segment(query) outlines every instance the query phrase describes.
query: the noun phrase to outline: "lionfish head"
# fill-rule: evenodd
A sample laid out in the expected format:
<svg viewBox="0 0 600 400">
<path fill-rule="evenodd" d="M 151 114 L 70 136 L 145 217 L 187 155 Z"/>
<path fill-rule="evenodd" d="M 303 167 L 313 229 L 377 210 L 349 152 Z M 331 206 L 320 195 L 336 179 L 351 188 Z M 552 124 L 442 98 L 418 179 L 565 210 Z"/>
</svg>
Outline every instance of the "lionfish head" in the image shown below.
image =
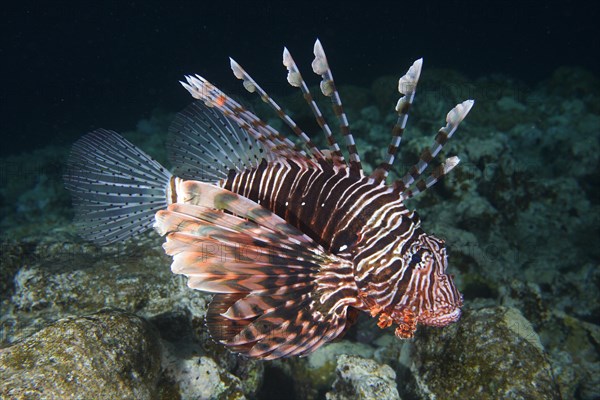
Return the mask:
<svg viewBox="0 0 600 400">
<path fill-rule="evenodd" d="M 447 257 L 444 241 L 433 236 L 421 233 L 412 244 L 404 255 L 406 264 L 411 272 L 410 281 L 403 297 L 403 301 L 396 304 L 390 316 L 397 325 L 396 336 L 403 338 L 408 338 L 413 336 L 417 323 L 426 325 L 442 327 L 457 321 L 460 317 L 463 301 L 462 296 L 457 289 L 452 275 L 446 275 Z"/>
</svg>

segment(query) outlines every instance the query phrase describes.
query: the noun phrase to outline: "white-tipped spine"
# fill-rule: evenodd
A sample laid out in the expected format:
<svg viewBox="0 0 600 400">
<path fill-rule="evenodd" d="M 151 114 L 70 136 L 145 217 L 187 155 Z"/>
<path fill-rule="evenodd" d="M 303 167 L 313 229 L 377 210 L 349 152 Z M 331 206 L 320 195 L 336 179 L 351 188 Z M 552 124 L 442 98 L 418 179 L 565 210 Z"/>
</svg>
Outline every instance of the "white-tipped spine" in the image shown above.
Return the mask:
<svg viewBox="0 0 600 400">
<path fill-rule="evenodd" d="M 214 86 L 207 82 L 205 79 L 198 75 L 194 76 L 188 75 L 185 76 L 187 83 L 180 82 L 185 89 L 193 96 L 191 97 L 204 101 L 207 106 L 211 107 L 214 105 L 210 99 L 211 98 L 210 93 L 212 89 L 215 89 Z"/>
<path fill-rule="evenodd" d="M 286 47 L 284 47 L 283 56 L 283 64 L 288 70 L 287 80 L 290 85 L 294 87 L 301 87 L 302 79 L 298 69 L 290 53 Z"/>
<path fill-rule="evenodd" d="M 313 70 L 315 74 L 322 75 L 326 73 L 329 68 L 326 56 L 323 48 L 318 38 L 314 45 L 313 51 L 315 58 L 311 65 Z"/>
<path fill-rule="evenodd" d="M 474 104 L 474 100 L 467 100 L 457 105 L 451 110 L 447 113 L 446 119 L 447 125 L 442 129 L 446 131 L 448 138 L 451 138 L 454 133 L 460 124 L 467 115 L 471 109 Z M 438 153 L 435 151 L 434 155 Z"/>
<path fill-rule="evenodd" d="M 423 63 L 423 59 L 421 58 L 414 62 L 405 75 L 399 79 L 398 90 L 400 94 L 409 95 L 415 92 L 416 87 L 421 73 Z"/>
<path fill-rule="evenodd" d="M 421 58 L 414 62 L 405 75 L 400 78 L 398 84 L 398 92 L 404 95 L 397 102 L 395 109 L 398 114 L 404 114 L 408 106 L 413 102 L 416 91 L 417 84 L 422 70 L 423 59 Z"/>
<path fill-rule="evenodd" d="M 460 161 L 459 157 L 455 156 L 451 157 L 449 157 L 443 164 L 443 175 L 447 174 L 454 168 L 458 165 Z"/>
<path fill-rule="evenodd" d="M 246 72 L 234 59 L 230 57 L 230 65 L 235 77 L 243 81 L 243 86 L 248 92 L 253 93 L 257 90 L 257 84 Z"/>
<path fill-rule="evenodd" d="M 474 104 L 474 100 L 467 100 L 457 105 L 447 114 L 446 121 L 449 125 L 458 126 L 466 116 L 469 112 Z"/>
</svg>

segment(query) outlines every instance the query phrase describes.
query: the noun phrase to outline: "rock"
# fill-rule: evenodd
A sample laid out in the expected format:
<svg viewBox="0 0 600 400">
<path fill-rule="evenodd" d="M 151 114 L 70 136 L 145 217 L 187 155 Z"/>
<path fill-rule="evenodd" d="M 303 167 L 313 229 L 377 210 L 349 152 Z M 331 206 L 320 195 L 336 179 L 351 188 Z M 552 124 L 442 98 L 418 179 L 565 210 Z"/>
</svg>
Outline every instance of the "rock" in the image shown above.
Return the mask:
<svg viewBox="0 0 600 400">
<path fill-rule="evenodd" d="M 189 290 L 183 277 L 174 276 L 170 270 L 171 260 L 162 251 L 160 238 L 148 234 L 132 240 L 101 248 L 92 244 L 61 237 L 53 241 L 42 241 L 21 245 L 29 247 L 21 251 L 25 254 L 21 260 L 14 281 L 14 292 L 7 306 L 8 311 L 0 318 L 0 328 L 3 332 L 2 342 L 9 343 L 36 332 L 40 327 L 63 317 L 93 313 L 105 307 L 122 309 L 147 318 L 184 308 L 200 319 L 204 318 L 208 296 L 198 291 Z"/>
<path fill-rule="evenodd" d="M 540 336 L 544 343 L 550 348 L 551 360 L 555 376 L 562 394 L 562 398 L 600 399 L 600 354 L 598 350 L 600 346 L 600 325 L 584 321 L 561 311 L 554 310 L 551 314 L 545 329 Z"/>
<path fill-rule="evenodd" d="M 355 355 L 363 357 L 371 357 L 374 351 L 374 347 L 361 343 L 357 343 L 344 340 L 332 343 L 322 347 L 308 356 L 306 365 L 307 373 L 311 376 L 310 381 L 317 384 L 331 384 L 335 376 L 334 372 L 336 364 L 336 360 L 342 355 Z M 328 370 L 332 371 L 330 374 L 323 373 Z"/>
<path fill-rule="evenodd" d="M 351 355 L 342 355 L 338 357 L 336 372 L 337 378 L 332 387 L 332 390 L 326 394 L 326 400 L 365 400 L 369 399 L 378 400 L 387 400 L 400 399 L 395 381 L 396 375 L 393 369 L 389 365 L 383 364 L 379 364 L 373 360 Z"/>
<path fill-rule="evenodd" d="M 7 240 L 0 242 L 0 253 L 2 260 L 2 264 L 0 270 L 0 301 L 10 300 L 10 297 L 14 290 L 14 277 L 21 265 L 22 259 L 26 256 L 27 248 L 27 244 L 14 241 Z"/>
<path fill-rule="evenodd" d="M 239 399 L 249 397 L 254 399 L 262 383 L 264 371 L 264 365 L 261 361 L 238 356 L 226 350 L 221 344 L 215 343 L 210 338 L 203 321 L 196 318 L 188 311 L 179 310 L 150 319 L 160 332 L 163 346 L 161 390 L 164 394 L 161 398 L 166 399 L 176 398 L 191 399 Z"/>
<path fill-rule="evenodd" d="M 60 398 L 110 399 L 120 398 L 153 399 L 160 372 L 161 346 L 157 332 L 150 324 L 140 317 L 124 312 L 112 310 L 105 310 L 88 316 L 63 319 L 45 328 L 28 338 L 7 348 L 0 350 L 0 379 L 2 383 L 0 390 L 0 397 L 15 399 Z"/>
<path fill-rule="evenodd" d="M 195 399 L 200 400 L 207 399 L 246 399 L 243 389 L 243 384 L 239 378 L 220 367 L 215 360 L 207 356 L 194 357 L 190 354 L 189 358 L 179 358 L 173 355 L 173 351 L 166 353 L 165 359 L 163 359 L 164 373 L 168 381 L 174 382 L 178 392 L 182 399 Z"/>
<path fill-rule="evenodd" d="M 599 93 L 600 87 L 600 81 L 598 77 L 591 72 L 581 67 L 576 67 L 564 66 L 556 69 L 550 79 L 543 83 L 543 88 L 562 97 L 583 98 Z"/>
<path fill-rule="evenodd" d="M 440 329 L 431 328 L 420 330 L 413 345 L 410 368 L 415 379 L 417 395 L 425 399 L 447 398 L 508 399 L 560 399 L 560 393 L 545 352 L 538 336 L 528 321 L 515 308 L 491 307 L 478 310 L 466 310 L 459 323 Z"/>
<path fill-rule="evenodd" d="M 354 355 L 369 358 L 374 354 L 374 348 L 366 344 L 351 342 L 347 340 L 343 340 L 332 343 L 330 343 L 318 349 L 306 357 L 286 359 L 276 362 L 275 365 L 294 381 L 294 388 L 298 398 L 309 399 L 313 399 L 322 398 L 323 393 L 330 388 L 336 376 L 335 372 L 337 359 L 342 355 Z"/>
</svg>

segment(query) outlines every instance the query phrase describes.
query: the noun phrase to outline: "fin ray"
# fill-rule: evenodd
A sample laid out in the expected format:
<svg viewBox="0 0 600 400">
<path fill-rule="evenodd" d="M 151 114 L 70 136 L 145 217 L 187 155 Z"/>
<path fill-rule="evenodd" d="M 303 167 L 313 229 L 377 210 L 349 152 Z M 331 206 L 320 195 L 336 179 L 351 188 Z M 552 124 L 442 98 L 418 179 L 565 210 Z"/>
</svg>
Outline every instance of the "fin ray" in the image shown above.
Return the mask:
<svg viewBox="0 0 600 400">
<path fill-rule="evenodd" d="M 394 183 L 395 189 L 401 191 L 402 195 L 406 196 L 408 192 L 408 188 L 418 179 L 429 164 L 432 159 L 436 157 L 443 147 L 452 136 L 462 121 L 470 111 L 474 103 L 474 100 L 467 100 L 455 106 L 455 107 L 448 112 L 446 119 L 446 125 L 440 129 L 434 140 L 433 145 L 425 149 L 421 154 L 417 163 L 399 180 Z"/>
<path fill-rule="evenodd" d="M 293 149 L 295 144 L 258 118 L 255 114 L 247 110 L 201 76 L 197 75 L 195 76 L 186 76 L 187 83 L 181 82 L 182 86 L 195 98 L 202 100 L 208 107 L 215 107 L 228 118 L 235 122 L 257 140 L 261 141 L 264 146 L 274 153 L 283 157 L 308 159 Z"/>
<path fill-rule="evenodd" d="M 257 167 L 263 158 L 270 160 L 274 159 L 276 155 L 271 154 L 262 143 L 251 136 L 243 129 L 220 113 L 217 109 L 211 108 L 199 101 L 193 103 L 178 114 L 169 129 L 170 135 L 167 144 L 168 155 L 170 160 L 175 167 L 175 172 L 180 178 L 215 182 L 221 179 L 226 179 L 230 170 L 238 172 Z"/>
<path fill-rule="evenodd" d="M 305 100 L 311 109 L 318 125 L 320 126 L 324 133 L 329 146 L 329 150 L 327 153 L 323 152 L 326 158 L 330 158 L 335 165 L 347 165 L 340 148 L 328 124 L 314 99 L 295 62 L 287 48 L 284 48 L 283 55 L 283 65 L 287 68 L 288 72 L 287 80 L 291 86 L 300 88 Z"/>
<path fill-rule="evenodd" d="M 155 212 L 167 206 L 167 191 L 172 175 L 156 161 L 115 132 L 99 129 L 85 135 L 74 144 L 67 165 L 67 170 L 63 178 L 67 189 L 71 192 L 75 213 L 75 222 L 82 236 L 101 245 L 125 239 L 147 230 L 152 226 Z"/>
<path fill-rule="evenodd" d="M 352 173 L 357 174 L 362 173 L 362 166 L 354 138 L 350 130 L 348 119 L 344 111 L 341 99 L 338 91 L 334 82 L 333 76 L 330 68 L 323 48 L 318 38 L 314 45 L 313 51 L 315 58 L 312 63 L 313 72 L 321 76 L 322 80 L 320 84 L 321 90 L 323 95 L 331 98 L 333 109 L 335 114 L 339 121 L 340 129 L 345 141 L 349 156 L 350 169 Z"/>
<path fill-rule="evenodd" d="M 232 71 L 237 78 L 243 80 L 244 87 L 250 92 L 257 92 L 260 96 L 262 100 L 269 104 L 270 107 L 277 113 L 281 120 L 291 128 L 295 135 L 299 137 L 315 158 L 320 159 L 324 159 L 324 155 L 321 152 L 307 135 L 293 120 L 267 93 L 236 61 L 230 58 L 230 63 Z"/>
<path fill-rule="evenodd" d="M 397 102 L 395 109 L 398 115 L 397 121 L 392 130 L 392 137 L 391 142 L 388 148 L 388 157 L 386 161 L 381 163 L 373 172 L 371 177 L 378 180 L 385 180 L 394 162 L 396 154 L 399 148 L 406 125 L 408 119 L 408 115 L 414 99 L 416 91 L 416 88 L 421 72 L 423 60 L 422 58 L 415 61 L 404 76 L 399 79 L 398 86 L 398 92 L 403 95 Z"/>
</svg>

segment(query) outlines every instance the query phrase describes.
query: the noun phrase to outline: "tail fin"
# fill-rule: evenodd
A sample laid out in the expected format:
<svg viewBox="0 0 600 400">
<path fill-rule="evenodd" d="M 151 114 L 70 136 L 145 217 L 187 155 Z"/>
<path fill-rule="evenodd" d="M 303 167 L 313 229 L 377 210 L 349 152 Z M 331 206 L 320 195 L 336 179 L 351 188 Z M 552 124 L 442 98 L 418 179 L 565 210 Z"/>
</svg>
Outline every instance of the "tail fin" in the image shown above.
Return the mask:
<svg viewBox="0 0 600 400">
<path fill-rule="evenodd" d="M 150 229 L 154 222 L 154 214 L 159 210 L 167 207 L 168 189 L 172 174 L 145 153 L 113 131 L 100 129 L 89 133 L 77 141 L 73 146 L 67 165 L 67 171 L 64 177 L 65 187 L 71 192 L 76 215 L 75 221 L 83 237 L 98 244 L 103 245 L 126 239 Z"/>
</svg>

